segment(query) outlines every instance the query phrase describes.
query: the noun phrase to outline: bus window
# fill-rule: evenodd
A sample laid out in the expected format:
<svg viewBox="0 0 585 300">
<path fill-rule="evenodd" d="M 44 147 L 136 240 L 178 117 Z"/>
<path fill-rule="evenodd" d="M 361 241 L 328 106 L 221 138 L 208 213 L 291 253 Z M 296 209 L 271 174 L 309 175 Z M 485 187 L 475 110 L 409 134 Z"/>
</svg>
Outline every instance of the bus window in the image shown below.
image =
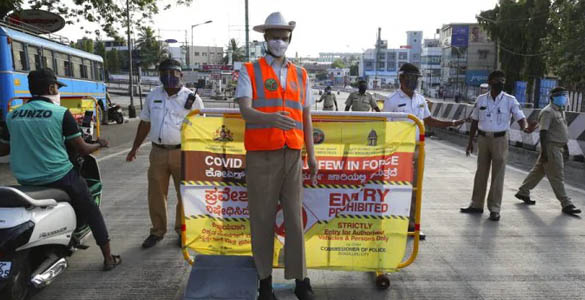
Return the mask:
<svg viewBox="0 0 585 300">
<path fill-rule="evenodd" d="M 21 71 L 28 70 L 27 61 L 26 62 L 26 57 L 23 45 L 21 42 L 13 41 L 12 44 L 12 53 L 13 59 L 14 71 Z"/>
<path fill-rule="evenodd" d="M 98 62 L 94 62 L 95 80 L 98 81 L 104 81 L 103 67 L 102 63 Z"/>
<path fill-rule="evenodd" d="M 51 50 L 47 49 L 43 49 L 42 51 L 43 53 L 42 59 L 43 67 L 48 68 L 54 69 L 53 60 L 53 54 Z"/>
<path fill-rule="evenodd" d="M 70 72 L 68 55 L 62 53 L 56 52 L 55 51 L 56 67 L 56 71 L 57 75 L 62 76 L 70 77 L 71 72 Z"/>
<path fill-rule="evenodd" d="M 81 65 L 80 64 L 81 78 L 92 79 L 92 77 L 90 73 L 91 69 L 91 61 L 87 59 L 83 59 L 83 63 Z"/>
<path fill-rule="evenodd" d="M 39 56 L 39 51 L 38 47 L 28 45 L 28 58 L 29 66 L 31 71 L 36 70 L 42 68 L 40 54 Z"/>
<path fill-rule="evenodd" d="M 82 60 L 80 57 L 72 56 L 71 57 L 71 64 L 73 71 L 73 77 L 76 78 L 82 78 L 81 69 L 82 71 Z"/>
</svg>

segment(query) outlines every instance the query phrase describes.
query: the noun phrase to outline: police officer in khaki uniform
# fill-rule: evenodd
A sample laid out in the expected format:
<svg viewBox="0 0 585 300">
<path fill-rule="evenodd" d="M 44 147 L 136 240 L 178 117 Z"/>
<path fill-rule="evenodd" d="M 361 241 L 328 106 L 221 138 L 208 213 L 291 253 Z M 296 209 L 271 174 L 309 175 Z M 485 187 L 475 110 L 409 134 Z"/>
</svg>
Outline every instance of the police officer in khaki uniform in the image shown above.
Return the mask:
<svg viewBox="0 0 585 300">
<path fill-rule="evenodd" d="M 564 185 L 564 164 L 562 152 L 565 146 L 568 142 L 568 128 L 565 116 L 564 109 L 568 99 L 568 94 L 566 90 L 560 86 L 551 90 L 550 97 L 550 103 L 540 112 L 539 117 L 541 152 L 536 163 L 524 181 L 515 197 L 521 200 L 526 204 L 533 206 L 536 202 L 530 198 L 530 190 L 534 188 L 542 179 L 546 175 L 558 200 L 560 201 L 563 213 L 571 215 L 581 214 L 581 210 L 575 207 L 571 200 L 567 195 Z"/>
<path fill-rule="evenodd" d="M 355 92 L 350 94 L 346 101 L 345 111 L 350 111 L 350 107 L 352 111 L 370 111 L 370 108 L 380 113 L 380 110 L 376 102 L 371 94 L 366 92 L 367 88 L 367 82 L 364 80 L 360 80 L 358 84 L 358 88 L 359 92 Z"/>
<path fill-rule="evenodd" d="M 325 89 L 325 93 L 321 96 L 319 100 L 315 101 L 318 103 L 324 101 L 323 108 L 324 111 L 333 111 L 333 107 L 335 107 L 335 111 L 338 111 L 338 105 L 336 100 L 336 96 L 331 92 L 331 86 L 327 86 Z"/>
<path fill-rule="evenodd" d="M 520 108 L 520 105 L 514 96 L 503 92 L 505 81 L 505 74 L 501 71 L 494 71 L 487 77 L 490 88 L 489 92 L 478 97 L 471 115 L 472 121 L 469 141 L 466 152 L 468 156 L 473 150 L 473 143 L 476 133 L 478 133 L 478 149 L 477 170 L 475 175 L 473 192 L 470 206 L 460 209 L 461 213 L 483 213 L 483 210 L 487 188 L 487 182 L 491 167 L 491 182 L 490 189 L 487 199 L 487 206 L 490 211 L 489 219 L 493 221 L 500 221 L 500 210 L 503 193 L 503 187 L 508 150 L 508 132 L 512 117 L 517 121 L 523 131 L 527 132 L 525 115 Z"/>
</svg>

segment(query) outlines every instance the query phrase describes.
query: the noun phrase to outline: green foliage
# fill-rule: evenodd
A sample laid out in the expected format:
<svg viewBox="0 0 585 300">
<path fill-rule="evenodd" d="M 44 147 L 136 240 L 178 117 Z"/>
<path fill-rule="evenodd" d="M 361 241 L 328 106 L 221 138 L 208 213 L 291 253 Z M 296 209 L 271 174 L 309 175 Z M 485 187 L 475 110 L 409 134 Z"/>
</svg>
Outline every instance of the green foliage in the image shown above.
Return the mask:
<svg viewBox="0 0 585 300">
<path fill-rule="evenodd" d="M 350 66 L 350 76 L 359 76 L 359 65 L 357 64 L 355 64 Z"/>
<path fill-rule="evenodd" d="M 116 49 L 112 49 L 106 53 L 105 68 L 109 73 L 119 73 L 121 68 L 121 65 L 119 51 Z"/>
<path fill-rule="evenodd" d="M 86 37 L 84 37 L 76 42 L 73 46 L 76 48 L 90 53 L 94 53 L 94 42 L 93 40 Z"/>
<path fill-rule="evenodd" d="M 332 63 L 331 67 L 334 68 L 341 68 L 339 69 L 345 68 L 345 64 L 343 60 L 341 59 L 337 59 Z"/>
<path fill-rule="evenodd" d="M 140 54 L 140 60 L 139 65 L 144 68 L 149 68 L 154 67 L 162 60 L 168 56 L 168 52 L 161 41 L 157 40 L 157 38 L 153 29 L 149 27 L 142 27 L 138 38 L 136 42 L 135 48 L 139 50 Z"/>
<path fill-rule="evenodd" d="M 546 63 L 541 55 L 529 55 L 542 52 L 543 39 L 545 39 L 549 28 L 547 21 L 550 7 L 550 0 L 500 0 L 494 9 L 481 12 L 477 20 L 487 32 L 491 39 L 497 42 L 500 47 L 499 53 L 501 68 L 507 75 L 507 90 L 513 90 L 515 81 L 522 80 L 532 83 L 533 79 L 542 77 L 546 71 Z"/>
<path fill-rule="evenodd" d="M 500 60 L 502 68 L 507 75 L 508 90 L 516 80 L 528 81 L 530 91 L 533 79 L 551 75 L 558 76 L 562 84 L 574 90 L 585 90 L 585 47 L 585 1 L 581 0 L 500 0 L 494 9 L 481 12 L 477 19 L 493 40 L 497 41 L 500 46 Z"/>
<path fill-rule="evenodd" d="M 585 91 L 585 19 L 585 1 L 569 0 L 556 0 L 551 7 L 552 11 L 550 21 L 551 29 L 547 42 L 547 47 L 550 53 L 546 58 L 552 72 L 561 78 L 561 84 L 575 90 Z"/>
<path fill-rule="evenodd" d="M 239 45 L 236 39 L 232 38 L 228 43 L 226 47 L 228 52 L 231 51 L 232 53 L 232 61 L 235 62 L 241 62 L 245 61 L 246 58 L 245 53 L 245 49 L 244 47 Z M 226 64 L 228 63 L 228 54 L 226 54 L 223 59 L 223 63 Z"/>
<path fill-rule="evenodd" d="M 127 24 L 127 11 L 126 1 L 104 0 L 72 0 L 68 1 L 56 0 L 28 0 L 27 2 L 32 9 L 44 9 L 58 14 L 65 18 L 67 24 L 79 23 L 81 20 L 99 24 L 101 29 L 94 32 L 99 37 L 101 32 L 105 32 L 107 36 L 118 36 L 120 30 L 125 31 Z M 149 22 L 161 9 L 166 10 L 174 6 L 190 5 L 194 0 L 177 0 L 173 1 L 169 0 L 129 0 L 129 7 L 131 14 L 131 20 L 134 26 L 138 27 Z M 0 19 L 6 15 L 13 9 L 18 10 L 26 8 L 23 0 L 2 0 L 0 3 Z M 82 25 L 80 29 L 85 29 Z M 86 30 L 86 33 L 92 33 Z"/>
</svg>

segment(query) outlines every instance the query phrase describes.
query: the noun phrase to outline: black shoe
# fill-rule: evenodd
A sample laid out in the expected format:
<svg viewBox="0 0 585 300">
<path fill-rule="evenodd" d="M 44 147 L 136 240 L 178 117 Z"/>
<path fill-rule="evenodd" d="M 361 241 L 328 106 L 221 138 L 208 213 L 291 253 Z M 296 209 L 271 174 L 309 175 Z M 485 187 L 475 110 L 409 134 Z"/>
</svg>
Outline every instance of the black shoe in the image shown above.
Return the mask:
<svg viewBox="0 0 585 300">
<path fill-rule="evenodd" d="M 581 213 L 581 210 L 577 208 L 573 205 L 568 205 L 562 208 L 562 212 L 569 215 L 576 215 Z"/>
<path fill-rule="evenodd" d="M 257 300 L 277 300 L 272 288 L 272 277 L 270 276 L 266 278 L 261 280 L 260 281 L 260 286 L 258 290 L 259 294 Z"/>
<path fill-rule="evenodd" d="M 150 248 L 157 244 L 161 239 L 162 241 L 162 237 L 160 237 L 150 234 L 145 240 L 142 245 L 142 249 L 143 247 L 145 249 Z"/>
<path fill-rule="evenodd" d="M 310 279 L 308 278 L 303 279 L 305 280 L 296 280 L 296 286 L 294 292 L 298 299 L 301 300 L 314 300 L 314 294 L 312 288 L 310 284 Z"/>
<path fill-rule="evenodd" d="M 473 214 L 481 214 L 483 213 L 483 209 L 481 208 L 475 208 L 470 206 L 465 208 L 460 208 L 460 212 L 462 213 Z"/>
<path fill-rule="evenodd" d="M 500 219 L 500 213 L 498 212 L 490 212 L 489 220 L 494 221 L 499 221 Z"/>
<path fill-rule="evenodd" d="M 524 202 L 525 204 L 530 205 L 535 205 L 536 202 L 533 200 L 528 196 L 521 195 L 520 193 L 516 193 L 515 196 L 518 199 Z"/>
</svg>

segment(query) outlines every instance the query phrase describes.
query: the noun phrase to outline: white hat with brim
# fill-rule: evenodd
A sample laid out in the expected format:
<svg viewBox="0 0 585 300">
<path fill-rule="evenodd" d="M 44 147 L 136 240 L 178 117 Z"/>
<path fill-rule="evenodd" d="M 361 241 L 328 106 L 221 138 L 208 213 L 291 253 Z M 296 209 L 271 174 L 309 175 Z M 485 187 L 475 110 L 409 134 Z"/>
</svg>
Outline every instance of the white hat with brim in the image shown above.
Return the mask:
<svg viewBox="0 0 585 300">
<path fill-rule="evenodd" d="M 274 29 L 278 29 L 287 30 L 293 31 L 297 23 L 293 21 L 287 22 L 284 18 L 280 12 L 274 12 L 267 17 L 265 24 L 254 26 L 253 29 L 254 30 L 261 33 L 265 33 L 266 30 Z"/>
</svg>

